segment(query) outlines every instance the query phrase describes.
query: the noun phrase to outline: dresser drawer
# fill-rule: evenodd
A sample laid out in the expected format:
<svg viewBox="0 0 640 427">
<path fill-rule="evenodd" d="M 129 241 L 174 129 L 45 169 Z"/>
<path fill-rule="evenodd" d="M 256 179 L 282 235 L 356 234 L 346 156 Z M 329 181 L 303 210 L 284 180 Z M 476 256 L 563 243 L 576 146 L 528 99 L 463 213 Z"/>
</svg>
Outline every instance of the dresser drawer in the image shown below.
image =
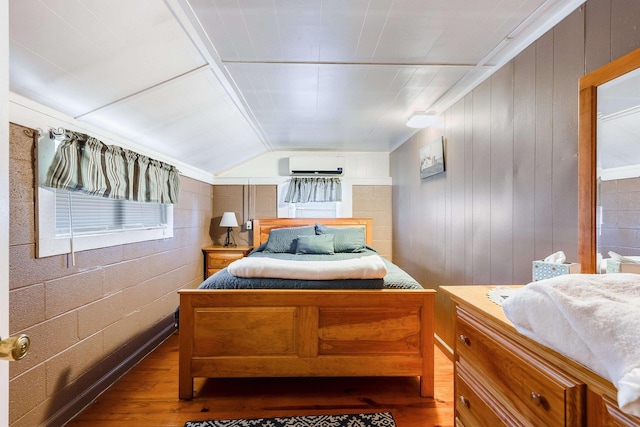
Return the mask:
<svg viewBox="0 0 640 427">
<path fill-rule="evenodd" d="M 515 426 L 523 426 L 517 420 L 513 419 L 511 415 L 496 401 L 491 396 L 481 384 L 474 380 L 472 375 L 466 371 L 464 367 L 457 363 L 456 365 L 455 388 L 455 407 L 456 417 L 463 426 L 484 427 Z"/>
<path fill-rule="evenodd" d="M 603 399 L 606 410 L 603 425 L 609 427 L 636 427 L 640 425 L 640 418 L 631 416 L 626 414 L 621 411 L 616 402 L 615 402 L 605 397 Z"/>
<path fill-rule="evenodd" d="M 244 253 L 209 253 L 207 257 L 207 268 L 212 269 L 222 269 L 228 266 L 232 262 L 236 260 L 240 259 L 244 257 Z"/>
<path fill-rule="evenodd" d="M 497 400 L 514 413 L 520 414 L 521 420 L 530 425 L 561 426 L 582 426 L 582 404 L 584 389 L 583 384 L 561 372 L 521 346 L 517 345 L 476 320 L 462 308 L 458 307 L 457 332 L 459 339 L 455 345 L 460 365 L 477 373 Z"/>
</svg>

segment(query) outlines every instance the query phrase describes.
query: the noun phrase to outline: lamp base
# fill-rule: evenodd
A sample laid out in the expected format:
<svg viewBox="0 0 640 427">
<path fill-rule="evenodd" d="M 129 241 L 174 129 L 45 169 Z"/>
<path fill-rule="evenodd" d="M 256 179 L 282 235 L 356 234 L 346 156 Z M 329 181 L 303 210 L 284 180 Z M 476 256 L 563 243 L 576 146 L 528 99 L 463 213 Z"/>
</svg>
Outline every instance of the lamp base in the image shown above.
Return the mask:
<svg viewBox="0 0 640 427">
<path fill-rule="evenodd" d="M 231 232 L 231 227 L 227 227 L 227 232 L 224 244 L 223 246 L 226 247 L 234 247 L 237 245 L 234 243 L 232 243 L 230 234 Z"/>
</svg>

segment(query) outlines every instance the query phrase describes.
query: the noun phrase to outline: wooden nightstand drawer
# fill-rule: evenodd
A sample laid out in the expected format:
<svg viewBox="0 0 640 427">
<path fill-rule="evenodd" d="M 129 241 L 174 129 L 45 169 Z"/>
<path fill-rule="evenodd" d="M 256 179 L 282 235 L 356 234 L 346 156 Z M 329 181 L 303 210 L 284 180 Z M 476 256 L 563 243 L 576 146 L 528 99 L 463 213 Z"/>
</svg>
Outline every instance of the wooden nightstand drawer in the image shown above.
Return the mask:
<svg viewBox="0 0 640 427">
<path fill-rule="evenodd" d="M 582 403 L 583 385 L 578 381 L 562 373 L 524 348 L 515 345 L 489 328 L 473 319 L 471 315 L 459 308 L 458 312 L 457 333 L 459 337 L 456 347 L 460 365 L 468 367 L 483 377 L 488 388 L 494 390 L 496 399 L 522 416 L 524 420 L 535 421 L 533 425 L 564 426 L 580 426 L 582 422 L 580 408 Z"/>
<path fill-rule="evenodd" d="M 204 264 L 205 279 L 215 273 L 225 268 L 234 261 L 242 258 L 248 254 L 253 248 L 248 246 L 222 247 L 224 246 L 210 246 L 202 249 L 204 256 Z"/>
<path fill-rule="evenodd" d="M 455 390 L 455 400 L 456 416 L 464 426 L 485 427 L 514 426 L 521 426 L 523 425 L 511 417 L 507 410 L 501 407 L 479 383 L 460 365 L 456 363 Z"/>
<path fill-rule="evenodd" d="M 244 253 L 207 253 L 207 262 L 208 268 L 215 269 L 222 269 L 228 266 L 232 262 L 236 260 L 244 257 Z"/>
</svg>

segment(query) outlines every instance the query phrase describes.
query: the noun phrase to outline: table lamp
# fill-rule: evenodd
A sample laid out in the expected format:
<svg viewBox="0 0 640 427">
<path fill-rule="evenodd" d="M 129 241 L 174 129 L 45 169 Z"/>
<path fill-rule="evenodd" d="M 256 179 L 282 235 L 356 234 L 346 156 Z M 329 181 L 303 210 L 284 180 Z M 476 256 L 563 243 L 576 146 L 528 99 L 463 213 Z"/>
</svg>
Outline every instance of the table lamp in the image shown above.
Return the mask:
<svg viewBox="0 0 640 427">
<path fill-rule="evenodd" d="M 227 227 L 227 231 L 226 238 L 224 243 L 224 247 L 235 246 L 235 244 L 232 244 L 230 235 L 232 227 L 237 227 L 238 225 L 237 219 L 234 212 L 224 212 L 220 223 L 220 227 Z"/>
</svg>

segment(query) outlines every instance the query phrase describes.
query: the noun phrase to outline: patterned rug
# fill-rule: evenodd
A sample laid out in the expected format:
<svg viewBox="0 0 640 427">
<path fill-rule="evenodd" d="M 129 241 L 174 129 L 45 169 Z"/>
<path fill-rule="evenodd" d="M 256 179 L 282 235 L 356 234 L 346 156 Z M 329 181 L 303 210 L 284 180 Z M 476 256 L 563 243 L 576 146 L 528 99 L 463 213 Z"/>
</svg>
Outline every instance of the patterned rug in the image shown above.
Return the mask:
<svg viewBox="0 0 640 427">
<path fill-rule="evenodd" d="M 335 415 L 302 416 L 292 417 L 225 420 L 193 421 L 185 423 L 184 427 L 395 427 L 396 425 L 390 412 L 382 413 Z"/>
</svg>

